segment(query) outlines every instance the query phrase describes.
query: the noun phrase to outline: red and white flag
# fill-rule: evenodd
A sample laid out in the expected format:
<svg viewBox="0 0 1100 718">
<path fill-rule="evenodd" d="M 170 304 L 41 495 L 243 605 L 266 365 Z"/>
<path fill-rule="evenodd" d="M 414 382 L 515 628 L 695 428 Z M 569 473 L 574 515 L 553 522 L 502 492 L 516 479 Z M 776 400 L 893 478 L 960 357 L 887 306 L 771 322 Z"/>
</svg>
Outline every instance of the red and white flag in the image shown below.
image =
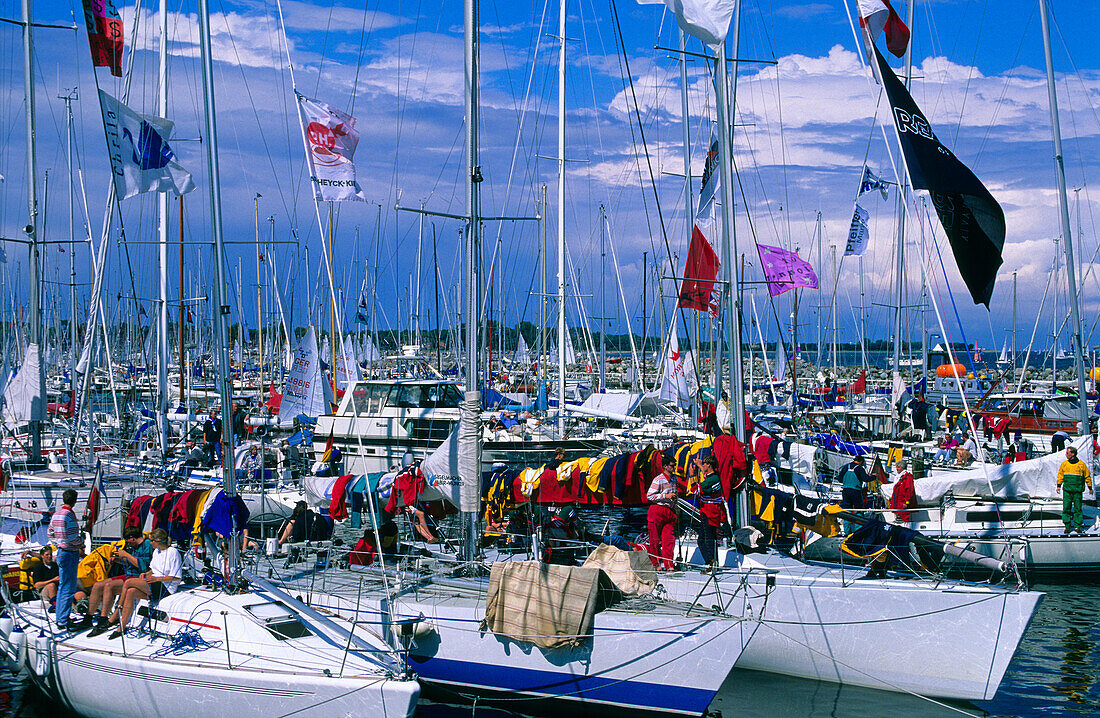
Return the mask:
<svg viewBox="0 0 1100 718">
<path fill-rule="evenodd" d="M 84 531 L 91 535 L 93 526 L 98 518 L 100 502 L 105 499 L 103 491 L 103 475 L 102 466 L 97 463 L 96 471 L 92 482 L 83 516 L 84 524 Z"/>
<path fill-rule="evenodd" d="M 860 18 L 860 23 L 871 43 L 875 42 L 879 33 L 885 31 L 887 47 L 891 53 L 900 58 L 904 55 L 910 39 L 910 31 L 892 6 L 890 0 L 857 0 Z"/>
<path fill-rule="evenodd" d="M 306 142 L 311 181 L 316 199 L 324 201 L 367 201 L 356 179 L 353 157 L 361 134 L 355 128 L 355 118 L 325 103 L 307 98 L 299 93 L 298 98 L 302 127 Z"/>
<path fill-rule="evenodd" d="M 685 408 L 690 406 L 693 397 L 699 386 L 696 375 L 693 359 L 690 351 L 681 352 L 679 348 L 676 327 L 677 319 L 675 312 L 670 329 L 670 339 L 664 360 L 664 369 L 659 398 L 663 400 L 672 401 Z"/>
</svg>

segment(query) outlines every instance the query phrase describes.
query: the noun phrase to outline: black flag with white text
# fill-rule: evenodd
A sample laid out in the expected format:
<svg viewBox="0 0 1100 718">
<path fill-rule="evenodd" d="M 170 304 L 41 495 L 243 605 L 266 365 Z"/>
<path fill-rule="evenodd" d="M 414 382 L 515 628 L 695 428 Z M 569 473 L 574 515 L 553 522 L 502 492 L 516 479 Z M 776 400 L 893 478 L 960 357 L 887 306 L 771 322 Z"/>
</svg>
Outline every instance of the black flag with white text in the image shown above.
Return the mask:
<svg viewBox="0 0 1100 718">
<path fill-rule="evenodd" d="M 998 269 L 1003 262 L 1001 254 L 1006 232 L 1004 213 L 998 203 L 973 173 L 937 139 L 925 117 L 876 47 L 874 51 L 881 79 L 891 106 L 895 125 L 913 188 L 928 190 L 937 213 L 949 241 L 961 275 L 975 303 L 989 307 Z"/>
</svg>

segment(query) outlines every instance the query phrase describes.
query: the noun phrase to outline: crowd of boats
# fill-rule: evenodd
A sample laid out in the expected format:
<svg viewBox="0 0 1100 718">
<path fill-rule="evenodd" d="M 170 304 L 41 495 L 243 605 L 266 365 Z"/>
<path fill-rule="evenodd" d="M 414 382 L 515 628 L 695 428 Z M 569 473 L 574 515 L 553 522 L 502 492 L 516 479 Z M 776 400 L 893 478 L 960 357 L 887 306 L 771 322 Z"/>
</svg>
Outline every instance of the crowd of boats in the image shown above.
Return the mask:
<svg viewBox="0 0 1100 718">
<path fill-rule="evenodd" d="M 324 355 L 311 324 L 286 363 L 249 347 L 230 352 L 208 7 L 200 0 L 198 12 L 209 208 L 217 274 L 210 384 L 185 387 L 199 360 L 168 363 L 167 321 L 162 325 L 157 376 L 141 377 L 119 363 L 45 377 L 37 316 L 18 370 L 4 388 L 5 417 L 20 417 L 0 444 L 1 652 L 9 667 L 82 716 L 413 715 L 423 688 L 456 700 L 501 701 L 520 711 L 558 710 L 561 706 L 702 716 L 733 669 L 747 669 L 938 699 L 981 701 L 994 697 L 1044 595 L 1028 587 L 1037 579 L 1075 580 L 1100 573 L 1100 527 L 1094 494 L 1084 501 L 1084 528 L 1071 534 L 1063 514 L 1058 471 L 1067 445 L 1096 473 L 1095 402 L 1083 383 L 1025 386 L 1014 361 L 998 379 L 944 342 L 912 366 L 880 376 L 864 367 L 827 376 L 794 353 L 790 373 L 757 366 L 729 319 L 729 355 L 699 359 L 697 373 L 709 386 L 682 400 L 683 357 L 669 342 L 661 348 L 659 389 L 643 389 L 636 360 L 619 365 L 592 351 L 575 353 L 561 311 L 553 362 L 543 327 L 533 357 L 521 335 L 513 354 L 482 362 L 477 322 L 467 320 L 461 366 L 405 348 L 338 334 L 335 305 Z M 94 602 L 115 579 L 127 605 L 113 630 L 99 630 L 80 600 L 73 616 L 60 615 L 43 548 L 58 536 L 54 521 L 63 502 L 82 518 L 84 545 L 76 580 Z M 467 61 L 467 317 L 481 316 L 475 263 L 479 230 L 476 88 L 476 3 L 467 1 Z M 669 557 L 635 523 L 657 475 L 673 485 L 679 526 Z M 144 542 L 180 558 L 179 574 L 160 576 L 124 557 Z M 154 400 L 96 407 L 97 387 L 116 394 L 123 381 Z M 724 213 L 734 205 L 730 162 L 720 161 Z M 847 493 L 849 466 L 867 466 L 857 502 Z M 165 587 L 131 595 L 129 581 L 144 576 Z M 718 97 L 720 135 L 728 135 L 728 100 Z M 30 68 L 32 22 L 25 2 L 25 54 Z M 703 491 L 706 462 L 717 467 L 718 483 Z M 721 514 L 717 547 L 707 537 L 715 509 Z M 727 317 L 737 317 L 736 291 L 724 292 Z M 717 61 L 716 91 L 726 92 L 725 62 Z M 909 480 L 911 496 L 899 504 L 893 492 Z M 559 265 L 559 305 L 564 306 L 564 272 Z"/>
</svg>

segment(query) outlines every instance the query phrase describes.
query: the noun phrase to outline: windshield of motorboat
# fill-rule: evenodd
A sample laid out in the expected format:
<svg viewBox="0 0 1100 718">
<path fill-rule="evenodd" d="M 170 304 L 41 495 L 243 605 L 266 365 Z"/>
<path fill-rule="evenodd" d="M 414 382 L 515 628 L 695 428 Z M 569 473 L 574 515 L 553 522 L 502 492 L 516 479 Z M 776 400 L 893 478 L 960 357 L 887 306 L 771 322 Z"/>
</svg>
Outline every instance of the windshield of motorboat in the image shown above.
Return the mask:
<svg viewBox="0 0 1100 718">
<path fill-rule="evenodd" d="M 417 383 L 369 384 L 360 384 L 354 389 L 352 407 L 358 415 L 375 414 L 384 408 L 405 409 L 457 409 L 462 396 L 456 385 L 448 382 L 431 383 L 415 382 Z"/>
</svg>

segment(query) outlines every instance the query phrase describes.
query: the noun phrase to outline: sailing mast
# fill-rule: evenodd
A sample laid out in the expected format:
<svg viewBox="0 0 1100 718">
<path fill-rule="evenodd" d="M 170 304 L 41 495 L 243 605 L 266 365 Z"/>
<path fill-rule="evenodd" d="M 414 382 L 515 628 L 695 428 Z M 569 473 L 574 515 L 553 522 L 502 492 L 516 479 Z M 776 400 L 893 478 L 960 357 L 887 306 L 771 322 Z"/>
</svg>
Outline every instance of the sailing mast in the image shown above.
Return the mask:
<svg viewBox="0 0 1100 718">
<path fill-rule="evenodd" d="M 36 121 L 33 73 L 33 40 L 31 0 L 22 0 L 24 85 L 25 93 L 25 113 L 27 137 L 28 223 L 24 229 L 29 241 L 29 255 L 30 287 L 29 292 L 30 314 L 29 342 L 39 347 L 39 355 L 37 377 L 36 400 L 32 402 L 30 427 L 31 439 L 30 463 L 36 465 L 42 464 L 41 443 L 42 422 L 45 418 L 45 384 L 42 357 L 41 337 L 39 255 L 37 230 L 38 226 L 38 207 L 36 187 L 37 177 Z"/>
<path fill-rule="evenodd" d="M 1066 262 L 1068 288 L 1071 316 L 1073 324 L 1072 339 L 1078 389 L 1078 406 L 1081 424 L 1080 429 L 1081 434 L 1089 433 L 1090 426 L 1088 404 L 1086 396 L 1084 358 L 1082 340 L 1082 329 L 1077 291 L 1064 165 L 1050 37 L 1049 22 L 1046 0 L 1039 0 L 1049 101 L 1055 157 L 1061 225 Z"/>
<path fill-rule="evenodd" d="M 902 318 L 904 298 L 904 257 L 906 206 L 909 190 L 909 181 L 906 173 L 902 173 L 899 184 L 897 222 L 897 248 L 895 274 L 895 302 L 893 364 L 893 372 L 900 372 L 902 345 Z M 912 50 L 913 42 L 906 43 L 904 87 L 908 90 L 911 84 L 912 70 Z M 912 29 L 915 0 L 911 0 L 907 5 L 907 26 Z"/>
<path fill-rule="evenodd" d="M 202 85 L 204 100 L 204 130 L 207 166 L 209 175 L 211 222 L 214 244 L 214 262 L 216 270 L 216 289 L 217 307 L 214 313 L 219 361 L 219 390 L 222 408 L 222 474 L 224 491 L 230 497 L 236 496 L 235 473 L 233 465 L 232 420 L 230 412 L 231 396 L 228 373 L 229 359 L 226 331 L 229 308 L 226 295 L 220 178 L 217 148 L 217 136 L 209 19 L 209 0 L 199 0 L 199 24 Z M 230 570 L 235 581 L 239 573 L 239 532 L 242 527 L 234 525 L 229 542 Z"/>
<path fill-rule="evenodd" d="M 168 337 L 168 291 L 167 287 L 168 241 L 168 191 L 157 192 L 158 268 L 158 286 L 159 292 L 157 350 L 157 417 L 160 428 L 160 447 L 162 460 L 167 459 L 170 431 L 166 416 L 168 408 L 168 385 L 167 381 L 169 356 Z M 168 35 L 167 0 L 160 0 L 158 10 L 158 20 L 160 35 L 158 54 L 158 116 L 168 117 L 167 76 L 167 43 Z"/>
<path fill-rule="evenodd" d="M 742 380 L 741 336 L 739 314 L 740 309 L 737 289 L 740 285 L 740 267 L 736 266 L 737 248 L 733 210 L 732 143 L 732 108 L 735 107 L 737 66 L 735 61 L 731 94 L 726 69 L 727 44 L 736 62 L 738 48 L 741 1 L 735 0 L 733 13 L 732 40 L 726 39 L 719 45 L 715 65 L 716 102 L 718 125 L 720 178 L 722 197 L 722 253 L 726 303 L 724 319 L 730 356 L 729 365 L 729 391 L 732 429 L 738 440 L 745 441 L 744 418 L 744 399 Z"/>
<path fill-rule="evenodd" d="M 565 315 L 565 233 L 564 229 L 565 213 L 565 104 L 566 62 L 566 0 L 561 0 L 559 14 L 558 110 L 557 162 L 558 166 L 557 187 L 558 220 L 557 225 L 557 250 L 558 266 L 557 270 L 558 330 L 557 344 L 558 350 L 558 429 L 560 435 L 565 436 L 565 376 L 566 372 L 565 351 L 566 324 Z"/>
</svg>

